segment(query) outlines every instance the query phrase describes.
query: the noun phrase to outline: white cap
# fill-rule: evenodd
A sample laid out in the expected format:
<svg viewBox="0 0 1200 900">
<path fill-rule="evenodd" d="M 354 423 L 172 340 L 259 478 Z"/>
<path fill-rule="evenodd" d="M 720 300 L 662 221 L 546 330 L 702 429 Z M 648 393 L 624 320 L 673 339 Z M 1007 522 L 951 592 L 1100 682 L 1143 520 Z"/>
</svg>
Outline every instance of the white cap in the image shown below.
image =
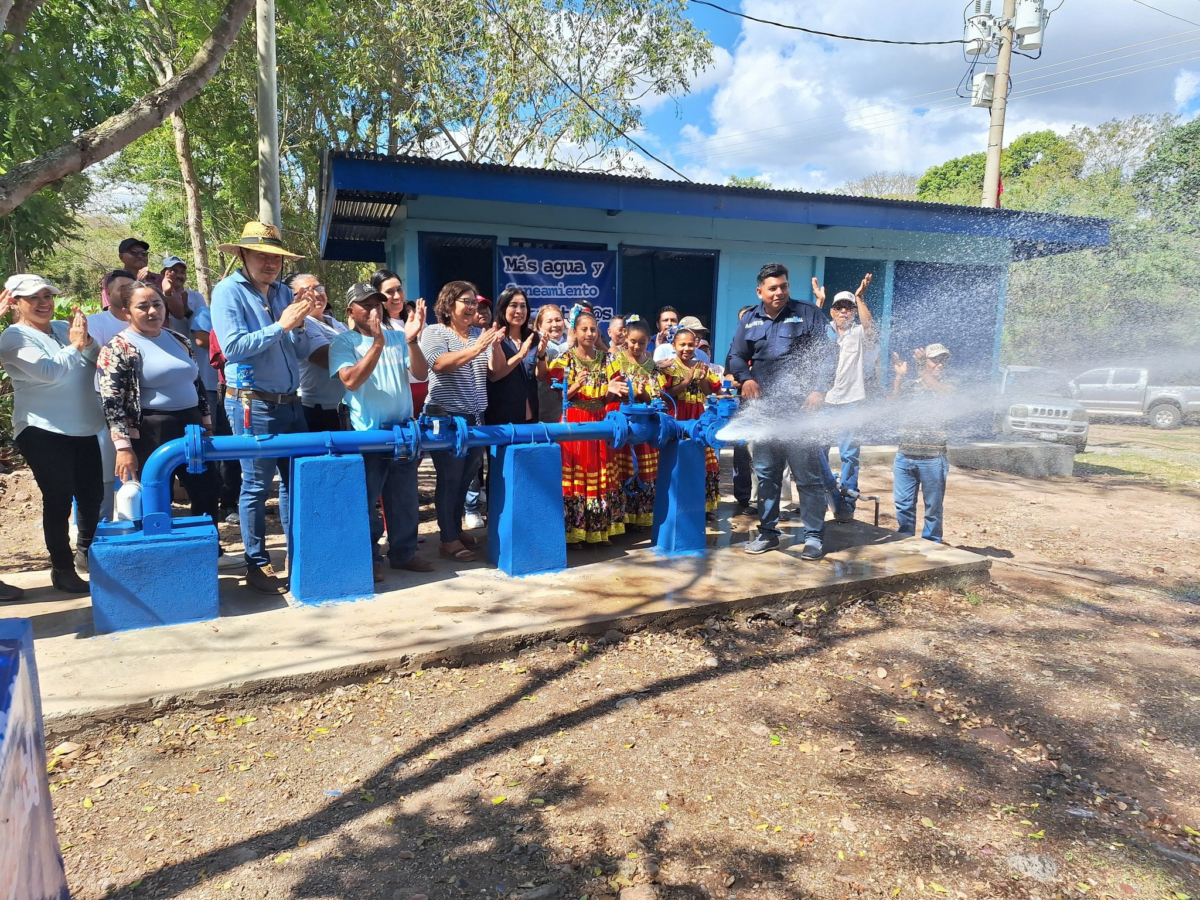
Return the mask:
<svg viewBox="0 0 1200 900">
<path fill-rule="evenodd" d="M 163 258 L 161 269 L 164 270 L 172 268 L 178 265 L 187 265 L 186 261 L 175 255 L 168 255 Z"/>
<path fill-rule="evenodd" d="M 49 290 L 52 295 L 60 295 L 60 290 L 48 282 L 41 276 L 34 274 L 19 274 L 9 277 L 6 281 L 4 287 L 16 297 L 28 297 L 36 294 L 43 290 Z"/>
</svg>

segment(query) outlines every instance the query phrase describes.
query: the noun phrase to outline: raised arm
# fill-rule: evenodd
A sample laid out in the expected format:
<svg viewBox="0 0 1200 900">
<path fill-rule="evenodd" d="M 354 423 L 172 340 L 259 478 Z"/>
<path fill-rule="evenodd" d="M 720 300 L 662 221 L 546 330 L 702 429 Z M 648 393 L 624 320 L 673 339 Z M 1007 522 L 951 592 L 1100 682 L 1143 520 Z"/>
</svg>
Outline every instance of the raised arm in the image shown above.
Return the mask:
<svg viewBox="0 0 1200 900">
<path fill-rule="evenodd" d="M 859 319 L 863 327 L 865 335 L 872 340 L 877 337 L 878 332 L 869 308 L 865 300 L 865 294 L 873 279 L 873 275 L 867 272 L 855 293 L 855 297 Z"/>
</svg>

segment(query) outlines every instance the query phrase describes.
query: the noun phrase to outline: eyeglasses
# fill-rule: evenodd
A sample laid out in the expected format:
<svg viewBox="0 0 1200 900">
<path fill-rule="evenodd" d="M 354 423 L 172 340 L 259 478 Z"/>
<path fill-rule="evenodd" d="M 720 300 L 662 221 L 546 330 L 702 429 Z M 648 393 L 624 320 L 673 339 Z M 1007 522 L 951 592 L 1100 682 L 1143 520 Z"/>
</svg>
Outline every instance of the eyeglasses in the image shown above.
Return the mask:
<svg viewBox="0 0 1200 900">
<path fill-rule="evenodd" d="M 326 290 L 325 285 L 318 284 L 311 287 L 312 291 L 316 293 L 325 294 Z"/>
<path fill-rule="evenodd" d="M 460 297 L 457 302 L 461 303 L 466 306 L 471 306 L 478 307 L 479 305 L 478 301 L 473 297 Z"/>
<path fill-rule="evenodd" d="M 844 304 L 840 305 L 836 305 L 832 307 L 832 311 L 852 312 L 855 310 L 855 306 L 851 305 Z"/>
</svg>

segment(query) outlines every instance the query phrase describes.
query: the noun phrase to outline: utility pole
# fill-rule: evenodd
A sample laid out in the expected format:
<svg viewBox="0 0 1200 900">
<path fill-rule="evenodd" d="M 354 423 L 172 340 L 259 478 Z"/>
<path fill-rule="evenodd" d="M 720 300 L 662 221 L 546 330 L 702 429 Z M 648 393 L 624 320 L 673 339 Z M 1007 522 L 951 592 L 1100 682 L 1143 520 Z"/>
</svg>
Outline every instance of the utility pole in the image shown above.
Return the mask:
<svg viewBox="0 0 1200 900">
<path fill-rule="evenodd" d="M 258 65 L 257 81 L 259 217 L 260 221 L 281 228 L 280 197 L 280 172 L 278 138 L 278 122 L 274 0 L 256 0 L 257 61 Z"/>
<path fill-rule="evenodd" d="M 996 208 L 999 204 L 1000 167 L 1012 52 L 1015 38 L 1013 20 L 1016 14 L 1016 0 L 1005 0 L 1003 10 L 1004 27 L 1000 30 L 1001 41 L 996 66 L 987 151 L 982 203 L 983 208 Z"/>
</svg>

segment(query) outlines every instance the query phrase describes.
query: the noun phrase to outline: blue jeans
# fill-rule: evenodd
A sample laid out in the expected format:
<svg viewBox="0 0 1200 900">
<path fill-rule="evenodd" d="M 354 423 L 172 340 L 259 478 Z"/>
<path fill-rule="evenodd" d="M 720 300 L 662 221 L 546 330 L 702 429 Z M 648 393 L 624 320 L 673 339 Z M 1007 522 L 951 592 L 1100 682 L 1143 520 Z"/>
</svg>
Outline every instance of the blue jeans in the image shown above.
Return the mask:
<svg viewBox="0 0 1200 900">
<path fill-rule="evenodd" d="M 419 506 L 417 472 L 418 460 L 398 459 L 391 452 L 363 453 L 370 520 L 371 555 L 374 559 L 378 542 L 384 531 L 384 521 L 380 518 L 374 499 L 381 496 L 389 543 L 388 558 L 391 563 L 401 565 L 412 559 L 417 550 L 418 540 Z"/>
<path fill-rule="evenodd" d="M 841 494 L 840 487 L 857 493 L 859 481 L 861 447 L 856 428 L 852 425 L 839 430 L 837 435 L 841 465 L 839 477 L 835 477 L 830 468 L 828 460 L 828 447 L 822 447 L 822 469 L 831 506 L 836 515 L 839 511 L 846 512 L 852 515 L 856 507 L 856 500 Z M 841 411 L 850 411 L 861 405 L 857 402 L 838 405 L 832 408 Z"/>
<path fill-rule="evenodd" d="M 458 541 L 461 533 L 467 493 L 470 481 L 481 465 L 484 448 L 476 447 L 470 449 L 465 457 L 457 457 L 452 450 L 430 451 L 436 473 L 435 502 L 441 543 L 447 544 Z"/>
<path fill-rule="evenodd" d="M 288 487 L 290 480 L 290 459 L 286 458 L 241 459 L 242 481 L 239 502 L 240 530 L 244 545 L 246 564 L 262 568 L 271 562 L 265 545 L 266 503 L 272 481 L 277 470 L 280 474 L 279 505 L 281 523 L 290 550 L 290 516 Z M 307 432 L 302 406 L 298 404 L 276 404 L 255 400 L 251 401 L 251 418 L 249 430 L 244 427 L 244 407 L 235 397 L 225 399 L 225 411 L 234 435 L 251 434 L 259 435 Z"/>
<path fill-rule="evenodd" d="M 482 515 L 486 510 L 486 496 L 484 472 L 484 464 L 486 453 L 481 456 L 479 467 L 475 470 L 469 481 L 466 495 L 464 508 L 466 512 Z"/>
<path fill-rule="evenodd" d="M 758 478 L 758 496 L 760 519 L 760 534 L 766 536 L 779 536 L 778 524 L 784 468 L 789 465 L 800 495 L 800 517 L 806 539 L 823 540 L 826 505 L 824 480 L 820 460 L 820 448 L 814 444 L 770 442 L 754 442 L 752 449 L 754 470 Z"/>
<path fill-rule="evenodd" d="M 942 543 L 942 522 L 943 503 L 949 466 L 947 458 L 943 456 L 930 459 L 912 459 L 898 452 L 894 464 L 894 504 L 899 534 L 915 535 L 917 489 L 920 489 L 924 499 L 924 520 L 922 537 L 927 540 Z"/>
<path fill-rule="evenodd" d="M 749 444 L 740 442 L 734 444 L 732 473 L 733 491 L 737 504 L 749 506 L 752 500 L 752 462 Z"/>
</svg>

